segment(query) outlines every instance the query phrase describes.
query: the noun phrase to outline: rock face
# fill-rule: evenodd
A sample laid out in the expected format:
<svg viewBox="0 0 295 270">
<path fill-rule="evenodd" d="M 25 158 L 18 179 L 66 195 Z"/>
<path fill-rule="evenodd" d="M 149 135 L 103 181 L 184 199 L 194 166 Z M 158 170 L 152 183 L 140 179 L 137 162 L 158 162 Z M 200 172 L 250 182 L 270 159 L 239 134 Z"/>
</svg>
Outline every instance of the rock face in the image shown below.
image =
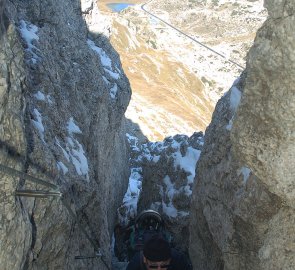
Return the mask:
<svg viewBox="0 0 295 270">
<path fill-rule="evenodd" d="M 293 1 L 286 1 L 284 8 L 276 6 L 272 1 L 268 1 L 266 5 L 269 9 L 270 17 L 257 35 L 256 41 L 249 54 L 247 84 L 243 100 L 238 113 L 233 132 L 233 137 L 235 149 L 237 156 L 252 168 L 257 176 L 261 179 L 270 190 L 273 193 L 284 199 L 289 206 L 295 208 L 295 184 L 294 180 L 295 170 L 294 166 L 295 154 L 295 136 L 294 132 L 295 124 L 295 89 L 294 85 L 295 79 L 294 75 L 295 73 L 295 37 L 289 34 L 293 31 L 295 17 L 294 10 L 295 6 Z"/>
<path fill-rule="evenodd" d="M 294 169 L 292 165 L 294 158 L 294 132 L 295 128 L 294 115 L 295 102 L 294 95 L 294 35 L 292 35 L 294 22 L 294 1 L 285 1 L 279 5 L 273 1 L 266 1 L 269 17 L 258 33 L 253 47 L 249 52 L 246 71 L 225 96 L 217 104 L 211 124 L 206 131 L 204 147 L 197 168 L 197 175 L 194 188 L 191 209 L 190 238 L 190 253 L 195 270 L 205 269 L 293 269 L 295 262 L 295 252 Z"/>
<path fill-rule="evenodd" d="M 247 69 L 248 73 L 244 95 L 234 125 L 232 140 L 234 148 L 234 155 L 253 170 L 269 192 L 281 200 L 284 204 L 275 215 L 272 215 L 259 252 L 259 258 L 263 266 L 259 269 L 293 269 L 295 264 L 295 182 L 294 178 L 295 174 L 294 162 L 295 158 L 295 67 L 295 38 L 292 34 L 294 30 L 295 14 L 295 1 L 285 1 L 283 6 L 279 6 L 273 1 L 267 1 L 266 6 L 269 11 L 270 17 L 258 34 L 254 45 L 250 52 Z"/>
<path fill-rule="evenodd" d="M 0 163 L 23 172 L 45 180 L 59 186 L 64 198 L 78 218 L 74 220 L 59 199 L 47 198 L 43 199 L 19 197 L 14 196 L 15 191 L 24 189 L 49 190 L 44 186 L 32 183 L 23 177 L 15 177 L 1 171 L 0 198 L 1 209 L 0 214 L 0 269 L 107 269 L 101 259 L 75 260 L 74 255 L 93 255 L 96 251 L 82 232 L 78 225 L 84 228 L 96 246 L 100 246 L 104 261 L 110 264 L 110 232 L 114 227 L 116 209 L 121 201 L 127 184 L 129 170 L 127 152 L 125 144 L 124 119 L 123 115 L 130 98 L 130 85 L 122 70 L 119 58 L 105 37 L 95 32 L 95 2 L 91 1 L 78 1 L 14 1 L 0 2 L 1 27 L 0 36 L 0 99 L 1 103 L 0 118 L 0 138 L 1 142 Z"/>
<path fill-rule="evenodd" d="M 144 210 L 151 209 L 158 211 L 164 220 L 168 230 L 172 233 L 174 245 L 183 250 L 187 250 L 188 244 L 188 229 L 190 202 L 196 165 L 202 148 L 203 140 L 203 133 L 195 133 L 190 137 L 183 135 L 177 135 L 173 137 L 168 137 L 162 142 L 138 144 L 137 139 L 133 136 L 129 135 L 129 140 L 132 146 L 132 169 L 127 192 L 124 199 L 124 203 L 119 210 L 121 224 L 126 224 L 124 217 L 130 220 L 136 216 L 136 212 L 139 213 Z"/>
</svg>

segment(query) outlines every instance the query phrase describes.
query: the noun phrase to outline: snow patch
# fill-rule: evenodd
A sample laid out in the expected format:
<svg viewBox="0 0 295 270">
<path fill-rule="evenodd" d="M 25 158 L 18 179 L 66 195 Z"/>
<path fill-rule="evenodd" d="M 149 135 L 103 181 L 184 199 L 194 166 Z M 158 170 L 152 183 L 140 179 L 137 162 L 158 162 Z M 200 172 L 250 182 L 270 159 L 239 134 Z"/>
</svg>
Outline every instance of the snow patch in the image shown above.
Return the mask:
<svg viewBox="0 0 295 270">
<path fill-rule="evenodd" d="M 241 95 L 242 95 L 240 90 L 235 86 L 234 85 L 231 89 L 230 98 L 230 106 L 231 110 L 235 113 L 239 105 L 241 99 Z"/>
<path fill-rule="evenodd" d="M 82 133 L 80 129 L 74 122 L 73 117 L 71 117 L 68 122 L 67 125 L 67 129 L 69 133 L 70 134 L 72 135 L 73 133 L 80 134 Z"/>
<path fill-rule="evenodd" d="M 104 67 L 108 67 L 106 68 L 112 69 L 112 61 L 107 54 L 103 49 L 95 45 L 95 44 L 92 40 L 88 39 L 87 42 L 87 43 L 92 50 L 93 50 L 99 55 L 100 59 L 101 62 Z"/>
<path fill-rule="evenodd" d="M 195 171 L 197 162 L 200 156 L 201 151 L 193 148 L 188 146 L 187 151 L 184 157 L 181 155 L 180 151 L 173 154 L 174 158 L 174 163 L 175 167 L 179 166 L 185 171 L 190 174 L 187 178 L 188 179 L 188 183 L 193 183 L 193 182 L 195 175 Z"/>
<path fill-rule="evenodd" d="M 33 116 L 34 116 L 36 120 L 32 120 L 32 122 L 34 126 L 37 130 L 42 141 L 45 143 L 44 138 L 44 133 L 45 129 L 42 122 L 42 116 L 40 112 L 36 109 L 34 109 L 33 112 Z"/>
<path fill-rule="evenodd" d="M 83 0 L 85 1 L 81 1 L 81 11 L 84 13 L 86 13 L 90 11 L 93 7 L 93 0 Z"/>
<path fill-rule="evenodd" d="M 132 151 L 139 152 L 140 150 L 139 146 L 138 145 L 139 141 L 138 143 L 138 138 L 128 133 L 126 133 L 126 136 Z"/>
<path fill-rule="evenodd" d="M 70 158 L 76 170 L 77 174 L 82 176 L 82 175 L 86 177 L 86 180 L 89 180 L 88 170 L 88 163 L 84 150 L 82 146 L 77 140 L 73 139 L 74 140 L 70 143 L 71 147 L 69 148 L 69 152 Z M 69 140 L 71 140 L 71 138 L 66 138 Z"/>
<path fill-rule="evenodd" d="M 162 200 L 162 207 L 163 211 L 168 217 L 175 218 L 179 216 L 182 217 L 189 215 L 189 213 L 184 211 L 180 211 L 174 206 L 173 201 L 174 196 L 180 193 L 182 191 L 180 190 L 175 189 L 175 185 L 171 182 L 170 176 L 166 175 L 163 180 L 164 183 L 166 187 L 165 188 L 165 192 L 162 190 L 159 192 L 162 193 L 163 198 L 166 197 L 169 199 L 169 202 L 167 203 L 164 202 L 164 200 Z M 185 187 L 189 188 L 188 186 Z"/>
<path fill-rule="evenodd" d="M 248 168 L 244 166 L 238 170 L 238 175 L 241 175 L 242 173 L 243 177 L 243 181 L 244 185 L 246 184 L 248 180 L 251 173 L 251 169 Z"/>
<path fill-rule="evenodd" d="M 136 48 L 140 47 L 140 43 L 138 41 L 136 37 L 136 32 L 134 31 L 132 32 L 128 32 L 127 31 L 126 36 L 128 40 L 128 45 L 126 49 L 130 50 L 131 49 L 135 50 Z M 130 31 L 133 31 L 130 29 L 129 27 Z M 126 27 L 128 27 L 127 24 Z"/>
<path fill-rule="evenodd" d="M 94 51 L 97 53 L 101 62 L 104 67 L 104 70 L 109 73 L 111 77 L 115 79 L 119 79 L 120 77 L 121 76 L 117 73 L 120 73 L 119 69 L 115 65 L 115 69 L 114 71 L 112 61 L 111 59 L 103 49 L 95 45 L 95 44 L 92 40 L 88 39 L 87 42 L 88 46 Z"/>
<path fill-rule="evenodd" d="M 114 79 L 117 80 L 121 77 L 120 76 L 119 74 L 114 72 L 110 70 L 105 68 L 104 70 Z"/>
<path fill-rule="evenodd" d="M 177 210 L 171 202 L 167 205 L 163 200 L 162 205 L 162 207 L 163 211 L 166 215 L 170 217 L 175 218 L 178 216 L 178 212 Z"/>
<path fill-rule="evenodd" d="M 42 101 L 47 102 L 50 104 L 52 104 L 53 103 L 51 99 L 51 96 L 50 95 L 46 95 L 46 96 L 40 91 L 39 91 L 33 95 L 38 101 Z"/>
<path fill-rule="evenodd" d="M 241 92 L 236 86 L 232 86 L 232 88 L 230 90 L 230 108 L 233 114 L 231 119 L 226 127 L 226 129 L 230 131 L 232 128 L 233 121 L 235 116 L 235 114 L 240 103 L 241 97 L 242 96 Z"/>
<path fill-rule="evenodd" d="M 69 163 L 70 161 L 70 157 L 66 150 L 61 146 L 59 141 L 56 137 L 56 144 L 60 147 L 62 151 L 64 156 Z"/>
<path fill-rule="evenodd" d="M 127 225 L 130 219 L 134 219 L 136 217 L 137 213 L 137 205 L 142 188 L 142 170 L 141 166 L 136 168 L 131 168 L 131 173 L 129 179 L 128 188 L 124 196 L 123 201 L 123 205 L 124 205 L 126 209 L 125 216 L 119 215 L 120 220 L 120 224 L 122 224 Z"/>
<path fill-rule="evenodd" d="M 46 100 L 45 96 L 42 92 L 38 91 L 35 95 L 34 93 L 34 96 L 37 100 L 41 101 L 45 101 Z"/>
<path fill-rule="evenodd" d="M 169 199 L 169 203 L 167 205 L 163 200 L 162 202 L 163 212 L 168 216 L 173 218 L 177 217 L 178 213 L 178 212 L 174 205 L 173 204 L 173 198 L 174 196 L 177 192 L 174 187 L 174 185 L 171 181 L 169 176 L 167 175 L 166 175 L 163 180 L 166 186 L 166 190 L 165 194 L 168 198 Z"/>
<path fill-rule="evenodd" d="M 231 131 L 233 123 L 233 118 L 231 118 L 229 122 L 226 126 L 226 129 L 229 131 Z"/>
<path fill-rule="evenodd" d="M 118 91 L 118 87 L 116 83 L 114 85 L 110 90 L 110 95 L 112 99 L 115 99 L 116 97 L 116 95 Z"/>
<path fill-rule="evenodd" d="M 57 165 L 58 170 L 62 171 L 64 175 L 68 172 L 68 168 L 65 166 L 63 162 L 59 161 L 58 160 Z"/>
<path fill-rule="evenodd" d="M 102 76 L 103 80 L 107 86 L 108 85 L 111 83 L 105 78 L 107 77 L 103 76 Z"/>
<path fill-rule="evenodd" d="M 34 52 L 33 49 L 38 50 L 36 46 L 33 45 L 33 41 L 36 40 L 38 41 L 39 40 L 39 36 L 37 35 L 38 29 L 39 28 L 35 25 L 30 23 L 25 22 L 24 20 L 20 20 L 20 28 L 19 26 L 20 33 L 22 37 L 25 41 L 27 45 L 28 49 L 27 47 L 26 51 L 29 51 L 32 55 L 31 61 L 35 64 L 39 58 Z"/>
<path fill-rule="evenodd" d="M 56 140 L 56 144 L 60 147 L 67 162 L 71 162 L 75 168 L 77 174 L 85 177 L 86 180 L 89 181 L 89 169 L 87 157 L 86 158 L 85 152 L 82 145 L 80 144 L 78 140 L 73 137 L 76 134 L 82 134 L 82 132 L 80 128 L 75 124 L 73 117 L 70 117 L 69 121 L 67 123 L 67 129 L 69 136 L 70 137 L 66 137 L 65 148 L 65 150 L 61 145 L 61 144 L 57 138 Z M 58 168 L 60 168 L 64 173 L 65 174 L 68 170 L 66 166 L 62 166 L 62 164 L 58 162 Z M 67 171 L 65 169 L 66 167 Z"/>
</svg>

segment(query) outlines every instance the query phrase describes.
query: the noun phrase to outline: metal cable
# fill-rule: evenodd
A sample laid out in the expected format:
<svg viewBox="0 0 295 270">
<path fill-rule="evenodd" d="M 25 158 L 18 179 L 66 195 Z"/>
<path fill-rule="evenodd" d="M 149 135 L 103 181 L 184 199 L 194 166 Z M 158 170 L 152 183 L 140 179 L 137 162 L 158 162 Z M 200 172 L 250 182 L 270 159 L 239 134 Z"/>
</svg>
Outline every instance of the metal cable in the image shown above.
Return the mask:
<svg viewBox="0 0 295 270">
<path fill-rule="evenodd" d="M 54 191 L 30 190 L 16 190 L 15 195 L 18 196 L 32 197 L 41 198 L 45 198 L 51 196 L 55 197 L 59 197 L 62 203 L 65 207 L 70 215 L 71 219 L 76 222 L 79 228 L 91 244 L 96 252 L 95 256 L 76 256 L 75 259 L 87 259 L 100 257 L 102 261 L 108 270 L 111 270 L 107 263 L 104 259 L 102 254 L 100 251 L 99 243 L 95 242 L 89 235 L 85 229 L 78 221 L 77 215 L 73 211 L 70 206 L 66 201 L 58 186 L 49 182 L 35 177 L 28 174 L 6 166 L 0 163 L 0 171 L 10 175 L 26 179 L 37 184 L 40 184 L 49 188 L 53 189 Z"/>
<path fill-rule="evenodd" d="M 0 164 L 0 170 L 5 173 L 9 174 L 9 175 L 18 177 L 23 178 L 35 183 L 40 184 L 44 186 L 48 187 L 55 190 L 59 190 L 59 188 L 57 185 L 50 183 L 49 182 L 35 177 L 23 172 L 11 168 L 4 165 Z"/>
</svg>

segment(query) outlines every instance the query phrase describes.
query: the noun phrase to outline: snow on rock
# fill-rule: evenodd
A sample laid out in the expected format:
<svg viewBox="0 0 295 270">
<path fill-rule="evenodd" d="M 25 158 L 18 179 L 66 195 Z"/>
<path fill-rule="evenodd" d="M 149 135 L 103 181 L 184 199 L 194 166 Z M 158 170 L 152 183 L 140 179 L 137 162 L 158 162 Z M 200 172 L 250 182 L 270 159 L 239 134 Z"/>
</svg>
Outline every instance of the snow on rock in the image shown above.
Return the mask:
<svg viewBox="0 0 295 270">
<path fill-rule="evenodd" d="M 58 147 L 59 145 L 59 147 L 62 151 L 63 155 L 68 163 L 69 161 L 70 163 L 70 157 L 66 150 L 61 146 L 61 144 L 57 138 L 55 138 L 56 141 L 55 142 Z"/>
<path fill-rule="evenodd" d="M 239 82 L 239 79 L 237 79 L 234 83 L 232 87 L 230 89 L 230 108 L 232 113 L 232 117 L 229 122 L 227 126 L 226 125 L 226 129 L 230 131 L 232 128 L 233 121 L 237 110 L 240 103 L 240 102 L 242 95 L 241 91 L 239 90 L 237 86 Z"/>
<path fill-rule="evenodd" d="M 105 69 L 105 70 L 113 79 L 117 80 L 121 77 L 120 76 L 119 74 L 108 69 Z"/>
<path fill-rule="evenodd" d="M 108 84 L 109 86 L 110 82 L 109 80 L 106 80 L 108 79 L 104 76 L 102 76 L 103 80 L 107 86 Z"/>
<path fill-rule="evenodd" d="M 81 11 L 84 13 L 86 13 L 90 11 L 93 7 L 93 0 L 85 0 L 81 1 Z"/>
<path fill-rule="evenodd" d="M 87 43 L 92 50 L 93 50 L 99 55 L 102 65 L 107 68 L 112 69 L 112 62 L 111 60 L 105 51 L 97 46 L 95 44 L 92 40 L 88 39 L 87 42 Z"/>
<path fill-rule="evenodd" d="M 33 95 L 38 101 L 42 101 L 47 102 L 50 104 L 53 104 L 53 102 L 50 95 L 46 95 L 42 92 L 40 91 L 36 91 L 38 92 Z"/>
<path fill-rule="evenodd" d="M 137 214 L 137 206 L 142 187 L 142 168 L 138 161 L 138 156 L 141 152 L 141 146 L 139 145 L 138 138 L 126 132 L 126 137 L 129 143 L 131 151 L 133 155 L 133 159 L 131 162 L 130 176 L 129 179 L 128 188 L 124 196 L 122 204 L 118 210 L 118 215 L 119 221 L 121 225 L 127 225 L 129 221 L 135 218 Z"/>
<path fill-rule="evenodd" d="M 82 145 L 74 136 L 76 134 L 82 134 L 82 132 L 75 122 L 73 117 L 70 117 L 66 125 L 69 136 L 66 138 L 64 143 L 62 143 L 56 138 L 56 145 L 62 150 L 63 156 L 65 159 L 64 161 L 73 165 L 75 169 L 77 174 L 81 176 L 84 176 L 86 181 L 89 181 L 89 173 L 88 175 L 89 170 L 88 161 L 84 149 Z M 62 171 L 64 175 L 69 171 L 68 167 L 60 160 L 57 164 L 58 169 Z M 63 148 L 62 144 L 65 146 Z"/>
<path fill-rule="evenodd" d="M 180 197 L 185 200 L 192 194 L 192 186 L 195 176 L 196 165 L 201 152 L 202 133 L 195 133 L 192 137 L 192 139 L 184 135 L 178 135 L 166 138 L 163 142 L 159 142 L 143 144 L 141 153 L 138 157 L 138 161 L 143 162 L 143 170 L 147 177 L 144 176 L 144 181 L 147 182 L 151 179 L 157 179 L 157 185 L 162 187 L 158 192 L 162 198 L 158 200 L 160 208 L 162 207 L 164 213 L 168 216 L 173 218 L 186 215 L 188 209 L 174 205 L 173 201 Z M 156 202 L 154 201 L 150 203 L 150 205 Z M 159 172 L 164 174 L 160 176 Z"/>
<path fill-rule="evenodd" d="M 196 167 L 203 145 L 203 133 L 195 133 L 190 137 L 183 135 L 178 135 L 171 137 L 167 137 L 163 142 L 147 143 L 142 145 L 142 151 L 138 158 L 143 170 L 142 190 L 138 205 L 138 210 L 151 209 L 158 211 L 166 221 L 169 230 L 172 234 L 175 240 L 176 245 L 180 248 L 184 248 L 188 242 L 188 235 L 187 231 L 189 219 L 189 214 L 192 189 L 196 173 Z"/>
<path fill-rule="evenodd" d="M 70 137 L 67 137 L 67 147 L 68 153 L 73 164 L 75 168 L 78 175 L 85 176 L 87 181 L 89 180 L 88 171 L 88 163 L 87 159 L 85 155 L 85 152 L 81 144 L 76 140 Z"/>
<path fill-rule="evenodd" d="M 114 99 L 115 98 L 118 91 L 118 87 L 116 83 L 114 85 L 110 90 L 110 96 Z"/>
<path fill-rule="evenodd" d="M 34 51 L 34 50 L 38 50 L 36 46 L 34 44 L 33 46 L 33 41 L 37 41 L 39 40 L 39 36 L 37 35 L 38 29 L 39 28 L 35 25 L 27 22 L 23 20 L 21 20 L 20 23 L 19 30 L 22 37 L 26 43 L 27 47 L 26 51 L 30 52 L 30 53 L 32 56 L 31 61 L 35 64 L 39 58 L 39 57 Z"/>
<path fill-rule="evenodd" d="M 35 119 L 36 120 L 32 120 L 32 122 L 34 126 L 37 130 L 42 141 L 45 143 L 44 138 L 44 133 L 45 129 L 42 122 L 42 116 L 40 112 L 35 108 L 33 111 L 33 115 Z"/>
<path fill-rule="evenodd" d="M 57 165 L 58 170 L 62 171 L 64 175 L 68 172 L 68 168 L 65 166 L 63 162 L 59 161 L 58 160 Z"/>
<path fill-rule="evenodd" d="M 131 173 L 129 179 L 128 187 L 127 191 L 124 196 L 123 200 L 123 204 L 125 209 L 124 215 L 119 211 L 118 210 L 120 224 L 125 225 L 127 225 L 129 221 L 130 220 L 135 218 L 137 214 L 137 205 L 139 197 L 142 187 L 142 170 L 141 166 L 136 168 L 131 168 Z"/>
<path fill-rule="evenodd" d="M 238 175 L 241 175 L 242 173 L 243 177 L 243 181 L 244 185 L 246 184 L 248 180 L 251 173 L 251 169 L 248 168 L 244 166 L 238 170 Z"/>
<path fill-rule="evenodd" d="M 246 193 L 247 195 L 246 189 L 249 189 L 249 187 L 247 187 L 248 181 L 250 177 L 252 174 L 252 170 L 245 166 L 241 167 L 242 168 L 237 169 L 237 176 L 241 179 L 239 187 L 235 193 L 236 198 L 242 200 L 244 197 Z M 240 177 L 241 176 L 243 177 Z"/>
<path fill-rule="evenodd" d="M 189 146 L 185 155 L 183 157 L 179 151 L 174 154 L 175 162 L 175 167 L 180 166 L 180 168 L 184 170 L 190 174 L 187 178 L 189 183 L 192 183 L 194 179 L 195 175 L 195 172 L 196 164 L 199 158 L 201 151 L 193 148 Z"/>
<path fill-rule="evenodd" d="M 188 212 L 182 211 L 178 211 L 176 207 L 174 206 L 173 202 L 174 196 L 180 193 L 180 191 L 175 188 L 175 184 L 172 183 L 170 177 L 167 175 L 166 175 L 163 180 L 166 186 L 164 189 L 165 189 L 165 193 L 162 189 L 161 191 L 162 195 L 168 198 L 168 203 L 165 203 L 164 199 L 163 201 L 162 199 L 162 207 L 163 213 L 167 215 L 168 217 L 175 218 L 178 216 L 187 216 L 188 214 Z M 161 204 L 157 204 L 157 208 L 158 210 L 161 205 Z"/>
<path fill-rule="evenodd" d="M 126 136 L 132 151 L 135 152 L 139 152 L 141 149 L 139 145 L 139 141 L 137 137 L 130 135 L 132 134 L 126 133 Z"/>
<path fill-rule="evenodd" d="M 45 101 L 46 100 L 45 96 L 42 92 L 38 91 L 35 95 L 34 93 L 34 96 L 37 100 L 41 101 Z"/>
<path fill-rule="evenodd" d="M 95 44 L 92 40 L 88 39 L 87 42 L 88 46 L 94 51 L 98 54 L 100 61 L 104 68 L 104 71 L 108 73 L 110 77 L 116 80 L 120 79 L 120 72 L 118 68 L 115 65 L 113 69 L 113 64 L 111 59 L 103 49 L 95 45 Z M 113 86 L 110 91 L 110 96 L 115 99 L 115 95 L 117 92 L 118 88 L 114 86 Z"/>
<path fill-rule="evenodd" d="M 173 137 L 167 137 L 163 142 L 149 142 L 140 144 L 138 138 L 131 134 L 125 134 L 129 142 L 131 151 L 131 174 L 129 180 L 129 185 L 122 204 L 118 211 L 119 220 L 122 225 L 125 225 L 136 217 L 137 213 L 147 209 L 152 209 L 158 211 L 164 218 L 173 223 L 171 230 L 175 236 L 177 242 L 181 243 L 181 237 L 185 239 L 184 243 L 188 241 L 187 236 L 180 236 L 184 228 L 188 226 L 188 220 L 192 187 L 194 180 L 196 167 L 201 151 L 203 143 L 203 133 L 195 133 L 190 137 L 183 135 L 177 135 Z"/>
<path fill-rule="evenodd" d="M 239 105 L 241 97 L 241 92 L 237 87 L 233 86 L 231 89 L 230 100 L 230 106 L 233 111 L 236 112 L 237 109 Z"/>
<path fill-rule="evenodd" d="M 82 133 L 80 129 L 74 122 L 73 117 L 71 117 L 68 122 L 67 125 L 68 132 L 71 134 L 76 133 L 76 134 L 80 134 Z"/>
<path fill-rule="evenodd" d="M 24 206 L 15 201 L 13 194 L 18 187 L 23 187 L 23 181 L 8 174 L 2 176 L 0 211 L 0 242 L 5 244 L 6 248 L 0 248 L 0 269 L 30 269 L 34 268 L 63 269 L 105 269 L 105 265 L 99 260 L 75 260 L 75 255 L 92 254 L 93 248 L 81 230 L 76 229 L 78 222 L 91 234 L 91 238 L 100 244 L 100 248 L 106 259 L 106 264 L 110 265 L 109 232 L 114 222 L 117 208 L 124 194 L 128 178 L 128 155 L 123 133 L 125 129 L 124 114 L 129 102 L 131 93 L 130 84 L 123 71 L 120 79 L 117 83 L 120 90 L 114 103 L 109 94 L 109 89 L 115 83 L 108 73 L 104 73 L 104 68 L 95 52 L 90 49 L 86 42 L 86 35 L 95 36 L 95 42 L 106 52 L 116 66 L 121 69 L 121 64 L 118 54 L 105 36 L 94 33 L 87 22 L 91 19 L 92 11 L 87 14 L 81 12 L 80 1 L 0 1 L 1 46 L 0 89 L 1 95 L 1 140 L 9 151 L 2 151 L 1 161 L 9 160 L 9 167 L 15 168 L 56 185 L 65 195 L 64 199 L 73 211 L 79 216 L 78 220 L 72 219 L 67 209 L 61 202 L 41 199 L 35 206 L 32 198 Z M 22 215 L 26 213 L 32 213 L 32 206 L 34 211 L 33 226 L 38 229 L 37 235 L 33 232 L 30 220 Z M 43 189 L 42 186 L 27 183 L 24 188 Z M 111 83 L 108 88 L 102 78 L 104 74 Z M 46 247 L 53 248 L 59 256 L 53 256 Z"/>
</svg>

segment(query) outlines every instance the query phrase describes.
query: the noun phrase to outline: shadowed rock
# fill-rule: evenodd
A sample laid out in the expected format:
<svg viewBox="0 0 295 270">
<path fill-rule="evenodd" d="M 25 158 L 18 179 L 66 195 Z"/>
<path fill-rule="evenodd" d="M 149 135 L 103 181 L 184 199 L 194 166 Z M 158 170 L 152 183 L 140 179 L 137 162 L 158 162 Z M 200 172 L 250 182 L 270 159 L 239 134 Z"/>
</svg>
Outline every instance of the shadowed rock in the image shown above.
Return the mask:
<svg viewBox="0 0 295 270">
<path fill-rule="evenodd" d="M 119 57 L 106 38 L 93 31 L 88 31 L 88 25 L 95 23 L 94 4 L 87 9 L 87 16 L 82 17 L 81 1 L 21 1 L 15 0 L 5 2 L 5 14 L 3 14 L 3 0 L 0 5 L 1 21 L 0 56 L 0 136 L 1 142 L 0 163 L 45 180 L 59 186 L 64 195 L 64 199 L 77 216 L 77 220 L 73 219 L 59 200 L 14 197 L 15 189 L 47 190 L 41 185 L 37 185 L 18 177 L 14 177 L 1 172 L 0 198 L 0 269 L 107 269 L 101 259 L 75 260 L 76 255 L 92 256 L 96 251 L 77 225 L 81 224 L 95 244 L 100 246 L 105 262 L 110 265 L 110 233 L 114 226 L 116 210 L 123 196 L 128 181 L 128 156 L 125 140 L 124 114 L 131 95 L 129 83 L 121 67 Z"/>
</svg>

